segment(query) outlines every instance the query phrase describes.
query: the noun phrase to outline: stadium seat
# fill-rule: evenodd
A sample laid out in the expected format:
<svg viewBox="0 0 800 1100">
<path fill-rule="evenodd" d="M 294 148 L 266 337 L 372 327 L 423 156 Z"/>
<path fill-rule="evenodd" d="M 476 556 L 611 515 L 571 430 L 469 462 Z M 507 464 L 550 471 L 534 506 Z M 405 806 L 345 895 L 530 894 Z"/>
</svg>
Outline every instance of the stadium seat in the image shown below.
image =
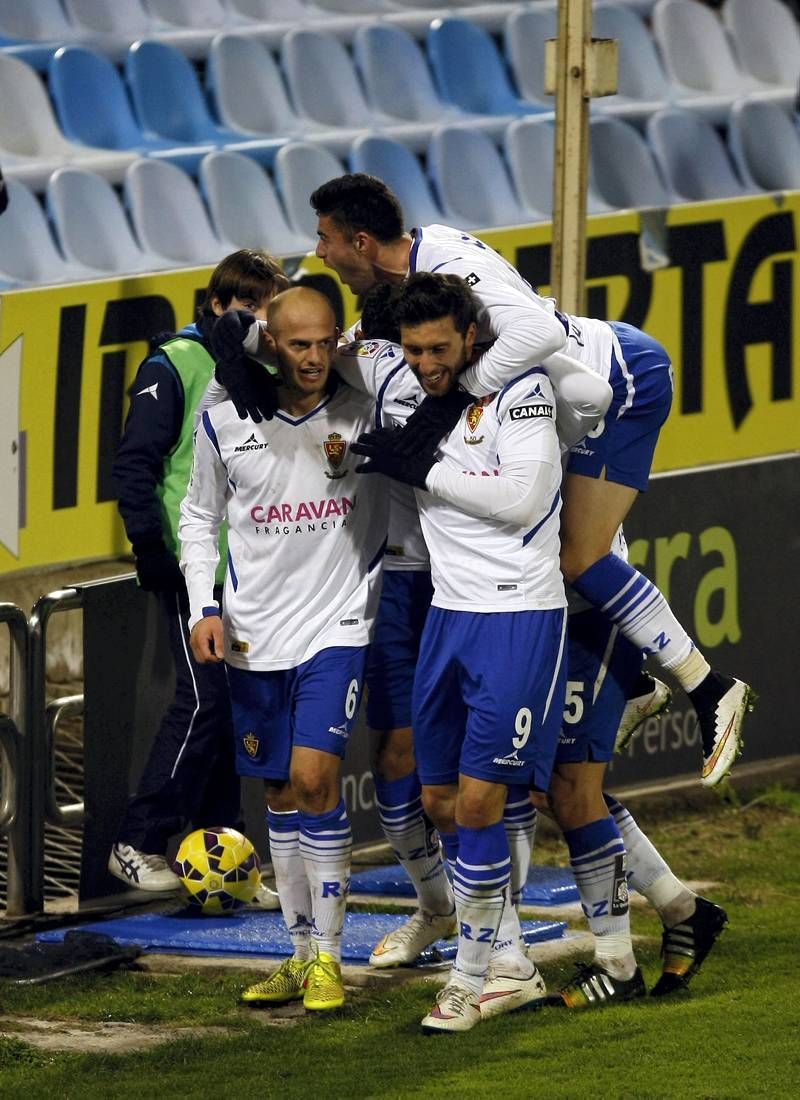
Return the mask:
<svg viewBox="0 0 800 1100">
<path fill-rule="evenodd" d="M 472 114 L 491 114 L 512 117 L 535 113 L 545 109 L 531 102 L 525 102 L 516 94 L 503 60 L 490 34 L 480 27 L 464 19 L 448 18 L 434 20 L 427 33 L 427 51 L 442 99 Z"/>
<path fill-rule="evenodd" d="M 191 62 L 175 47 L 151 40 L 144 40 L 133 44 L 127 54 L 125 70 L 135 109 L 143 132 L 178 144 L 193 145 L 211 144 L 247 154 L 270 165 L 283 140 L 275 138 L 249 140 L 240 132 L 216 124 L 212 117 L 196 72 Z"/>
<path fill-rule="evenodd" d="M 358 139 L 353 145 L 350 160 L 351 171 L 367 173 L 382 179 L 398 197 L 406 218 L 406 228 L 443 222 L 444 215 L 436 200 L 418 159 L 406 146 L 387 138 L 369 135 Z"/>
<path fill-rule="evenodd" d="M 53 55 L 49 68 L 50 89 L 64 133 L 68 137 L 84 144 L 164 157 L 195 174 L 204 155 L 216 147 L 210 143 L 201 146 L 177 147 L 173 142 L 144 134 L 135 118 L 122 77 L 110 60 L 96 52 L 77 46 L 68 46 L 60 49 Z"/>
<path fill-rule="evenodd" d="M 344 173 L 344 165 L 326 148 L 303 142 L 289 142 L 281 149 L 276 158 L 274 171 L 276 184 L 290 225 L 297 234 L 316 240 L 317 218 L 309 203 L 309 196 L 319 185 Z"/>
<path fill-rule="evenodd" d="M 728 144 L 734 164 L 745 182 L 769 191 L 800 190 L 800 118 L 781 104 L 766 102 L 756 97 L 748 97 L 737 101 L 731 111 L 728 132 Z"/>
<path fill-rule="evenodd" d="M 200 185 L 210 211 L 212 223 L 218 235 L 239 247 L 262 248 L 280 256 L 304 254 L 315 249 L 316 240 L 314 236 L 301 236 L 290 229 L 271 181 L 263 168 L 251 159 L 236 153 L 217 151 L 205 157 L 200 168 Z"/>
<path fill-rule="evenodd" d="M 55 244 L 43 209 L 36 198 L 24 184 L 14 179 L 7 179 L 9 204 L 0 221 L 0 280 L 13 285 L 44 285 L 58 283 L 83 281 L 102 277 L 102 272 L 63 259 Z"/>
<path fill-rule="evenodd" d="M 290 22 L 299 23 L 308 18 L 309 10 L 307 5 L 301 0 L 228 0 L 228 8 L 241 19 L 250 22 L 267 24 L 273 22 Z"/>
<path fill-rule="evenodd" d="M 149 12 L 158 20 L 168 26 L 186 29 L 205 30 L 217 32 L 229 22 L 234 21 L 221 0 L 146 0 Z"/>
<path fill-rule="evenodd" d="M 724 23 L 734 43 L 736 53 L 743 67 L 750 75 L 767 84 L 781 86 L 796 91 L 800 74 L 800 30 L 797 19 L 782 0 L 761 0 L 755 5 L 752 0 L 726 0 L 721 10 Z"/>
<path fill-rule="evenodd" d="M 359 83 L 354 65 L 343 43 L 330 31 L 293 29 L 284 37 L 281 48 L 281 59 L 292 99 L 300 115 L 328 127 L 343 127 L 363 132 L 378 130 L 404 141 L 418 149 L 424 148 L 434 128 L 432 123 L 400 122 L 369 106 Z M 314 79 L 309 79 L 309 73 L 314 73 Z"/>
<path fill-rule="evenodd" d="M 108 275 L 123 275 L 155 270 L 170 265 L 162 257 L 144 252 L 136 241 L 121 202 L 111 184 L 95 173 L 67 167 L 57 170 L 50 179 L 47 189 L 47 208 L 64 254 L 69 261 L 102 271 Z"/>
<path fill-rule="evenodd" d="M 669 206 L 673 199 L 660 176 L 653 153 L 646 141 L 634 126 L 620 119 L 606 116 L 595 116 L 590 121 L 590 179 L 592 188 L 610 207 L 623 209 L 652 207 L 661 208 Z"/>
<path fill-rule="evenodd" d="M 490 115 L 470 115 L 451 103 L 445 103 L 438 95 L 426 57 L 416 40 L 403 28 L 382 22 L 363 25 L 357 30 L 353 45 L 354 57 L 370 102 L 376 108 L 389 116 L 410 121 L 426 122 L 440 125 L 462 120 L 471 122 L 488 133 L 499 136 L 507 120 Z"/>
<path fill-rule="evenodd" d="M 126 171 L 124 188 L 126 201 L 140 245 L 146 251 L 153 252 L 172 262 L 174 267 L 213 265 L 236 247 L 230 242 L 221 240 L 214 234 L 201 198 L 190 176 L 174 165 L 159 160 L 141 158 Z"/>
<path fill-rule="evenodd" d="M 291 104 L 281 72 L 270 50 L 256 37 L 239 33 L 225 33 L 215 37 L 211 45 L 206 70 L 206 78 L 209 95 L 223 124 L 247 135 L 270 135 L 297 140 L 319 141 L 338 153 L 345 154 L 354 139 L 364 131 L 360 128 L 348 129 L 328 126 L 298 115 Z"/>
<path fill-rule="evenodd" d="M 155 24 L 149 13 L 142 5 L 141 0 L 125 0 L 124 4 L 116 0 L 64 0 L 65 7 L 74 26 L 80 30 L 84 38 L 97 35 L 106 36 L 129 45 L 134 41 L 151 33 Z"/>
<path fill-rule="evenodd" d="M 504 152 L 518 196 L 526 210 L 528 221 L 547 221 L 551 219 L 553 206 L 555 131 L 552 119 L 536 117 L 516 120 L 507 128 L 504 143 Z M 587 196 L 587 213 L 592 214 L 605 212 L 610 208 L 594 191 L 590 177 Z"/>
<path fill-rule="evenodd" d="M 82 37 L 82 32 L 70 23 L 59 0 L 0 0 L 0 36 L 31 42 L 49 42 L 61 44 Z"/>
<path fill-rule="evenodd" d="M 658 112 L 649 119 L 647 125 L 647 138 L 653 150 L 667 186 L 683 201 L 704 201 L 736 197 L 752 193 L 755 189 L 742 183 L 736 174 L 724 144 L 719 134 L 709 121 L 692 112 L 677 108 L 670 108 Z"/>
<path fill-rule="evenodd" d="M 450 224 L 469 230 L 480 230 L 494 227 L 520 225 L 531 219 L 518 199 L 503 158 L 490 138 L 479 131 L 445 125 L 432 136 L 428 153 L 428 167 L 445 217 Z"/>
<path fill-rule="evenodd" d="M 714 11 L 698 0 L 659 0 L 653 11 L 652 22 L 653 30 L 668 73 L 675 82 L 694 91 L 719 97 L 727 112 L 736 98 L 756 91 L 786 100 L 786 90 L 773 87 L 762 83 L 742 70 L 734 54 L 722 23 Z"/>
<path fill-rule="evenodd" d="M 126 168 L 135 159 L 135 155 L 124 151 L 110 151 L 80 145 L 65 138 L 58 126 L 49 97 L 40 77 L 29 65 L 17 58 L 0 52 L 0 159 L 5 167 L 7 153 L 24 159 L 35 173 L 35 161 L 39 160 L 48 172 L 68 162 L 95 171 L 115 182 L 121 181 Z M 37 187 L 39 182 L 28 177 Z"/>
</svg>

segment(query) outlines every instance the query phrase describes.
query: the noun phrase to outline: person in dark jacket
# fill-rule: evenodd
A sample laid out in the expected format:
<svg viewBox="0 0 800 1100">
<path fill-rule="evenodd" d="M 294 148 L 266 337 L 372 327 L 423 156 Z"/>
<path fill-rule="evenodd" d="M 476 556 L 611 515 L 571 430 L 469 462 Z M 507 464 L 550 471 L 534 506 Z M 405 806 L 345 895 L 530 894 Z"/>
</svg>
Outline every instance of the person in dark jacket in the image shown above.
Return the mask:
<svg viewBox="0 0 800 1100">
<path fill-rule="evenodd" d="M 167 626 L 176 675 L 175 695 L 159 727 L 137 789 L 123 817 L 107 864 L 111 874 L 132 886 L 146 891 L 174 890 L 180 883 L 164 858 L 169 838 L 189 825 L 235 826 L 240 820 L 240 788 L 234 765 L 234 743 L 227 683 L 222 665 L 197 664 L 188 645 L 188 596 L 178 562 L 177 525 L 191 470 L 195 413 L 216 367 L 211 335 L 218 317 L 228 310 L 248 310 L 264 320 L 269 299 L 290 284 L 277 261 L 266 252 L 244 248 L 224 258 L 213 272 L 197 321 L 169 339 L 162 339 L 141 365 L 129 393 L 131 405 L 113 468 L 119 508 L 133 551 L 140 587 L 156 594 Z M 224 579 L 226 552 L 222 535 L 218 586 Z"/>
</svg>

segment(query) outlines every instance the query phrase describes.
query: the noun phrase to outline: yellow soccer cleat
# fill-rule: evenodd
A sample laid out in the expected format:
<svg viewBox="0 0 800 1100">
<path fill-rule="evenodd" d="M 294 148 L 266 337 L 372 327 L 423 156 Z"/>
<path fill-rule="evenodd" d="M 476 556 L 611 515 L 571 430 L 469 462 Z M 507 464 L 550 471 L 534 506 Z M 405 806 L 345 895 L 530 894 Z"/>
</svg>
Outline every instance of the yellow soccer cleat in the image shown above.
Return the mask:
<svg viewBox="0 0 800 1100">
<path fill-rule="evenodd" d="M 341 1008 L 346 1000 L 340 965 L 330 954 L 321 951 L 306 964 L 303 994 L 303 1003 L 306 1010 L 313 1011 L 327 1011 Z"/>
<path fill-rule="evenodd" d="M 305 977 L 308 966 L 308 961 L 290 958 L 285 960 L 270 978 L 249 987 L 241 995 L 240 1002 L 253 1006 L 282 1004 L 303 998 Z"/>
</svg>

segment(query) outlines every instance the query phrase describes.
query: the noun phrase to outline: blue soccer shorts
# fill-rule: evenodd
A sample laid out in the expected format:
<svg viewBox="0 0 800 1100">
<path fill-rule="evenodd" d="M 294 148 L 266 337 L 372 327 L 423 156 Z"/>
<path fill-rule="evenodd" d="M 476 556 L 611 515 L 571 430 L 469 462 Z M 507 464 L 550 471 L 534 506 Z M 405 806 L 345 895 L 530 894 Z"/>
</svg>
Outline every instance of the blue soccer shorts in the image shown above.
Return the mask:
<svg viewBox="0 0 800 1100">
<path fill-rule="evenodd" d="M 529 786 L 544 790 L 548 789 L 562 716 L 566 676 L 565 609 L 478 614 L 431 607 L 423 634 L 413 696 L 414 748 L 419 776 L 424 785 L 456 784 L 459 773 L 490 782 Z"/>
<path fill-rule="evenodd" d="M 556 763 L 608 762 L 613 758 L 616 735 L 627 700 L 642 668 L 643 658 L 641 650 L 626 639 L 606 616 L 595 608 L 569 616 L 567 635 L 567 683 L 563 726 L 559 737 L 556 758 Z"/>
<path fill-rule="evenodd" d="M 227 670 L 231 696 L 236 753 L 236 767 L 239 776 L 254 776 L 278 782 L 288 780 L 293 747 L 308 747 L 343 758 L 356 719 L 363 686 L 367 647 L 328 647 L 295 668 L 271 671 L 245 670 L 228 665 Z"/>
<path fill-rule="evenodd" d="M 433 592 L 429 571 L 406 571 L 384 570 L 383 583 L 373 639 L 368 654 L 366 672 L 367 693 L 366 706 L 367 724 L 374 730 L 386 730 L 404 728 L 411 725 L 413 682 L 418 659 L 421 639 Z"/>
<path fill-rule="evenodd" d="M 596 430 L 570 448 L 567 472 L 594 478 L 604 475 L 607 480 L 643 491 L 647 489 L 654 454 L 660 431 L 669 413 L 673 390 L 671 363 L 666 350 L 653 338 L 630 325 L 615 321 L 611 326 L 617 336 L 623 357 L 623 363 L 613 354 L 609 380 L 613 393 L 611 405 Z"/>
</svg>

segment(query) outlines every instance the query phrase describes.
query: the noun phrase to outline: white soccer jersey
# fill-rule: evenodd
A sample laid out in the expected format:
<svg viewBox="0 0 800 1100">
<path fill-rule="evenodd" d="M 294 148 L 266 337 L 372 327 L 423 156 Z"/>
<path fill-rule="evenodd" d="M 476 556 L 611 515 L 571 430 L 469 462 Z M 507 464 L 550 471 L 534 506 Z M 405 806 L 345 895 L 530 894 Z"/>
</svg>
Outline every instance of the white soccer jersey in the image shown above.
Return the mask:
<svg viewBox="0 0 800 1100">
<path fill-rule="evenodd" d="M 559 566 L 560 448 L 554 422 L 554 399 L 551 385 L 544 371 L 533 370 L 509 386 L 487 405 L 471 405 L 439 448 L 440 466 L 445 470 L 482 479 L 502 477 L 504 464 L 541 463 L 544 474 L 538 482 L 541 517 L 530 530 L 515 523 L 477 516 L 427 491 L 415 490 L 423 534 L 430 553 L 435 607 L 480 612 L 554 609 L 565 606 L 566 600 Z M 425 393 L 396 345 L 378 340 L 361 342 L 340 349 L 337 369 L 354 385 L 360 385 L 376 397 L 376 418 L 403 425 Z"/>
<path fill-rule="evenodd" d="M 373 424 L 374 401 L 343 384 L 311 413 L 296 419 L 281 411 L 270 421 L 240 420 L 230 400 L 206 408 L 197 429 L 193 473 L 183 505 L 179 531 L 182 564 L 189 592 L 192 623 L 200 617 L 203 608 L 212 605 L 217 530 L 226 513 L 229 524 L 229 560 L 224 593 L 225 659 L 237 667 L 254 670 L 294 668 L 326 647 L 367 645 L 376 609 L 387 521 L 388 496 L 386 479 L 356 475 L 349 444 Z"/>
<path fill-rule="evenodd" d="M 422 271 L 459 275 L 470 286 L 480 305 L 478 343 L 493 343 L 477 362 L 464 373 L 462 383 L 468 392 L 483 395 L 498 391 L 509 381 L 564 347 L 566 339 L 565 326 L 556 311 L 554 299 L 540 296 L 512 265 L 486 244 L 462 230 L 440 225 L 430 225 L 413 230 L 413 241 L 409 258 L 409 274 Z"/>
</svg>

